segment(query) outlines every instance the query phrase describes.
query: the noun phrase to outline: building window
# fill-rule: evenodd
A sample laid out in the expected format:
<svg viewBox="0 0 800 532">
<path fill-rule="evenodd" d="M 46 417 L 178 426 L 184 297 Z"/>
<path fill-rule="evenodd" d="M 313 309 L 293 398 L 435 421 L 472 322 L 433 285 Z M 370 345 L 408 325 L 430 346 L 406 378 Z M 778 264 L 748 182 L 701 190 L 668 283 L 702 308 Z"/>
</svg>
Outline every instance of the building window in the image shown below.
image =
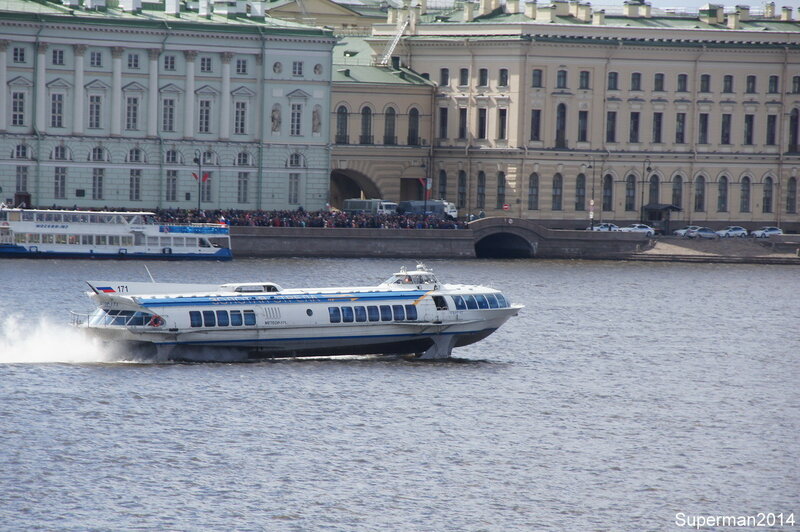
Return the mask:
<svg viewBox="0 0 800 532">
<path fill-rule="evenodd" d="M 708 144 L 709 120 L 709 113 L 699 113 L 698 130 L 698 144 Z"/>
<path fill-rule="evenodd" d="M 531 110 L 530 135 L 530 141 L 541 141 L 541 110 L 537 109 Z"/>
<path fill-rule="evenodd" d="M 745 93 L 752 94 L 756 93 L 756 76 L 754 75 L 748 75 L 746 78 L 746 89 Z"/>
<path fill-rule="evenodd" d="M 250 155 L 246 152 L 238 152 L 236 159 L 236 166 L 246 166 L 250 165 Z M 298 153 L 294 153 L 290 155 L 289 166 L 299 167 L 301 162 L 301 155 Z"/>
<path fill-rule="evenodd" d="M 13 158 L 18 159 L 29 159 L 28 146 L 25 144 L 19 144 L 15 146 Z"/>
<path fill-rule="evenodd" d="M 248 72 L 248 63 L 246 59 L 237 59 L 235 63 L 235 71 L 237 75 L 246 75 Z"/>
<path fill-rule="evenodd" d="M 575 211 L 584 211 L 586 204 L 586 177 L 583 173 L 577 175 L 576 181 L 575 204 Z"/>
<path fill-rule="evenodd" d="M 457 204 L 458 208 L 462 209 L 467 206 L 467 177 L 465 171 L 459 171 L 458 177 Z"/>
<path fill-rule="evenodd" d="M 98 51 L 91 51 L 90 54 L 90 67 L 97 68 L 102 68 L 102 52 Z"/>
<path fill-rule="evenodd" d="M 754 121 L 755 115 L 751 114 L 745 114 L 744 119 L 744 128 L 743 145 L 753 145 L 754 141 Z"/>
<path fill-rule="evenodd" d="M 731 142 L 731 131 L 732 115 L 727 113 L 722 115 L 721 128 L 721 144 L 725 145 L 729 145 Z"/>
<path fill-rule="evenodd" d="M 619 76 L 617 72 L 609 72 L 608 75 L 608 81 L 607 86 L 608 84 L 608 90 L 618 90 L 618 82 Z"/>
<path fill-rule="evenodd" d="M 51 117 L 50 126 L 54 128 L 63 128 L 63 115 L 64 95 L 59 93 L 51 94 Z"/>
<path fill-rule="evenodd" d="M 234 102 L 234 134 L 246 134 L 247 102 Z"/>
<path fill-rule="evenodd" d="M 766 134 L 766 140 L 765 144 L 771 146 L 776 145 L 776 135 L 777 119 L 777 115 L 771 114 L 767 115 Z"/>
<path fill-rule="evenodd" d="M 348 109 L 344 106 L 338 106 L 336 114 L 336 135 L 335 142 L 338 144 L 349 144 L 348 133 Z"/>
<path fill-rule="evenodd" d="M 694 208 L 694 212 L 701 212 L 705 211 L 705 178 L 702 176 L 698 176 L 695 181 Z"/>
<path fill-rule="evenodd" d="M 762 208 L 763 213 L 773 213 L 773 179 L 770 177 L 766 177 L 764 181 L 763 187 Z"/>
<path fill-rule="evenodd" d="M 567 88 L 567 70 L 557 70 L 557 77 L 556 88 L 563 89 Z"/>
<path fill-rule="evenodd" d="M 141 201 L 141 169 L 130 169 L 129 196 L 129 201 Z"/>
<path fill-rule="evenodd" d="M 590 89 L 590 71 L 579 71 L 579 89 L 587 90 Z"/>
<path fill-rule="evenodd" d="M 448 138 L 448 107 L 439 107 L 439 138 L 444 139 Z"/>
<path fill-rule="evenodd" d="M 16 187 L 15 191 L 23 193 L 27 191 L 28 171 L 28 167 L 24 166 L 16 166 Z"/>
<path fill-rule="evenodd" d="M 677 80 L 677 92 L 688 92 L 688 74 L 679 74 Z"/>
<path fill-rule="evenodd" d="M 630 90 L 633 91 L 640 91 L 641 89 L 641 73 L 636 72 L 638 73 L 632 73 L 631 76 L 631 86 Z"/>
<path fill-rule="evenodd" d="M 602 211 L 613 211 L 613 178 L 611 174 L 606 174 L 603 179 L 602 188 Z"/>
<path fill-rule="evenodd" d="M 59 145 L 54 147 L 53 152 L 53 159 L 58 160 L 67 160 L 67 150 L 66 146 Z"/>
<path fill-rule="evenodd" d="M 292 75 L 296 77 L 300 77 L 303 76 L 303 69 L 304 63 L 301 61 L 293 61 L 292 66 Z"/>
<path fill-rule="evenodd" d="M 485 208 L 485 192 L 486 180 L 485 173 L 481 170 L 478 174 L 476 192 L 476 208 L 483 209 Z"/>
<path fill-rule="evenodd" d="M 66 199 L 66 189 L 67 167 L 54 167 L 54 199 Z"/>
<path fill-rule="evenodd" d="M 449 86 L 450 78 L 449 69 L 447 68 L 441 68 L 440 71 L 440 77 L 439 82 L 440 86 L 445 87 Z"/>
<path fill-rule="evenodd" d="M 361 112 L 361 131 L 360 144 L 373 144 L 372 125 L 373 120 L 372 117 L 372 109 L 368 107 L 364 107 Z"/>
<path fill-rule="evenodd" d="M 165 55 L 163 59 L 163 67 L 165 71 L 175 71 L 176 67 L 175 56 L 173 55 Z"/>
<path fill-rule="evenodd" d="M 293 103 L 290 110 L 290 136 L 302 136 L 302 116 L 303 104 Z"/>
<path fill-rule="evenodd" d="M 800 92 L 800 76 L 793 76 L 792 81 L 792 93 L 795 94 L 799 94 Z"/>
<path fill-rule="evenodd" d="M 797 212 L 796 204 L 797 206 L 797 178 L 791 177 L 787 183 L 786 206 L 786 212 L 792 214 Z"/>
<path fill-rule="evenodd" d="M 630 112 L 629 138 L 629 143 L 639 143 L 639 136 L 640 114 L 638 111 Z"/>
<path fill-rule="evenodd" d="M 162 129 L 166 132 L 175 132 L 175 100 L 170 98 L 162 100 Z"/>
<path fill-rule="evenodd" d="M 487 108 L 478 108 L 478 120 L 477 139 L 486 139 L 487 123 Z"/>
<path fill-rule="evenodd" d="M 498 82 L 498 86 L 501 87 L 508 87 L 509 83 L 508 69 L 503 68 L 499 70 Z"/>
<path fill-rule="evenodd" d="M 130 53 L 127 57 L 127 63 L 128 69 L 138 70 L 140 67 L 139 59 L 139 55 L 134 53 Z"/>
<path fill-rule="evenodd" d="M 779 76 L 775 75 L 770 75 L 768 82 L 768 93 L 775 94 L 779 92 Z"/>
<path fill-rule="evenodd" d="M 198 119 L 198 133 L 210 133 L 211 100 L 204 100 L 199 100 Z"/>
<path fill-rule="evenodd" d="M 446 199 L 447 195 L 447 174 L 445 170 L 440 170 L 438 180 L 438 197 L 441 199 Z"/>
<path fill-rule="evenodd" d="M 212 61 L 211 57 L 201 57 L 200 60 L 200 72 L 207 73 L 213 72 L 212 71 Z"/>
<path fill-rule="evenodd" d="M 682 176 L 678 175 L 673 178 L 672 191 L 672 204 L 678 208 L 682 208 L 682 193 L 683 181 Z"/>
<path fill-rule="evenodd" d="M 626 179 L 625 186 L 625 211 L 635 211 L 636 187 L 636 180 L 634 174 L 629 174 Z"/>
<path fill-rule="evenodd" d="M 502 108 L 498 110 L 498 114 L 497 137 L 500 140 L 506 140 L 507 120 L 508 109 Z"/>
<path fill-rule="evenodd" d="M 615 143 L 616 141 L 616 119 L 617 115 L 616 111 L 607 111 L 606 130 L 606 142 Z"/>
<path fill-rule="evenodd" d="M 566 104 L 560 103 L 556 109 L 556 127 L 555 148 L 566 148 L 567 146 L 566 130 L 567 124 L 567 109 Z"/>
<path fill-rule="evenodd" d="M 543 71 L 540 69 L 532 69 L 532 88 L 541 88 L 543 81 Z"/>
<path fill-rule="evenodd" d="M 528 200 L 528 210 L 538 210 L 539 198 L 539 176 L 536 172 L 529 175 Z"/>
<path fill-rule="evenodd" d="M 660 92 L 664 91 L 664 73 L 656 73 L 654 77 L 654 83 L 653 92 Z"/>
<path fill-rule="evenodd" d="M 487 87 L 488 85 L 488 69 L 484 68 L 480 68 L 479 71 L 478 86 L 481 87 Z"/>
<path fill-rule="evenodd" d="M 496 209 L 502 209 L 505 204 L 506 198 L 506 180 L 505 173 L 501 171 L 497 173 Z"/>
<path fill-rule="evenodd" d="M 723 93 L 733 93 L 733 76 L 731 75 L 725 75 L 723 78 Z"/>
<path fill-rule="evenodd" d="M 64 53 L 62 49 L 53 49 L 51 57 L 52 57 L 52 64 L 58 66 L 64 65 Z"/>
<path fill-rule="evenodd" d="M 102 98 L 98 95 L 90 95 L 89 98 L 88 121 L 88 128 L 97 129 L 101 127 L 101 114 Z"/>
<path fill-rule="evenodd" d="M 248 194 L 249 172 L 238 172 L 237 187 L 237 203 L 248 203 Z"/>
<path fill-rule="evenodd" d="M 751 185 L 750 178 L 746 176 L 742 178 L 740 186 L 740 212 L 745 213 L 750 211 L 750 199 Z"/>
<path fill-rule="evenodd" d="M 104 170 L 103 168 L 93 168 L 92 187 L 92 200 L 103 200 L 103 192 Z"/>
<path fill-rule="evenodd" d="M 552 183 L 552 198 L 551 207 L 553 211 L 561 211 L 563 207 L 563 179 L 561 174 L 558 173 L 554 175 Z"/>
<path fill-rule="evenodd" d="M 582 110 L 578 114 L 578 142 L 588 142 L 588 111 Z"/>
<path fill-rule="evenodd" d="M 662 143 L 663 119 L 663 112 L 653 112 L 652 135 L 652 142 L 656 144 Z"/>
<path fill-rule="evenodd" d="M 390 107 L 385 111 L 384 122 L 384 145 L 397 145 L 396 128 L 396 112 L 394 108 Z"/>
<path fill-rule="evenodd" d="M 660 181 L 658 175 L 652 174 L 649 180 L 649 192 L 648 203 L 653 204 L 660 204 Z"/>
<path fill-rule="evenodd" d="M 465 87 L 468 86 L 469 82 L 469 70 L 466 68 L 461 68 L 459 71 L 459 86 Z"/>
<path fill-rule="evenodd" d="M 717 212 L 727 212 L 728 208 L 728 178 L 725 176 L 721 176 L 718 183 L 718 191 Z"/>
<path fill-rule="evenodd" d="M 685 144 L 686 117 L 686 113 L 676 113 L 676 123 L 675 140 L 676 144 Z"/>
<path fill-rule="evenodd" d="M 138 97 L 126 97 L 126 130 L 138 130 L 138 107 L 139 101 Z"/>
<path fill-rule="evenodd" d="M 205 180 L 201 179 L 200 194 L 200 202 L 211 202 L 212 200 L 211 178 L 212 172 L 204 172 L 204 176 Z"/>
<path fill-rule="evenodd" d="M 711 79 L 709 74 L 702 74 L 700 80 L 700 87 L 699 92 L 703 93 L 707 93 L 710 92 L 710 79 Z"/>
<path fill-rule="evenodd" d="M 178 162 L 178 153 L 175 149 L 170 149 L 165 152 L 165 162 L 169 164 L 177 164 Z"/>
<path fill-rule="evenodd" d="M 459 112 L 458 119 L 458 139 L 463 140 L 467 138 L 468 129 L 467 126 L 467 108 L 461 106 L 458 111 Z"/>
<path fill-rule="evenodd" d="M 13 62 L 18 64 L 21 63 L 25 63 L 25 48 L 19 47 L 14 47 L 12 52 Z"/>
<path fill-rule="evenodd" d="M 11 124 L 14 126 L 25 126 L 25 92 L 12 92 L 12 109 Z"/>
<path fill-rule="evenodd" d="M 409 112 L 408 141 L 408 145 L 416 146 L 420 145 L 419 128 L 419 110 L 413 107 Z"/>
<path fill-rule="evenodd" d="M 142 150 L 138 148 L 133 148 L 129 150 L 128 158 L 128 162 L 132 162 L 137 163 L 142 162 Z"/>
<path fill-rule="evenodd" d="M 104 148 L 98 146 L 91 149 L 90 160 L 95 162 L 102 161 L 107 161 L 106 154 Z"/>
<path fill-rule="evenodd" d="M 177 201 L 177 170 L 166 170 L 166 195 L 165 199 L 169 202 L 173 202 Z"/>
<path fill-rule="evenodd" d="M 299 193 L 300 173 L 289 173 L 289 180 L 288 203 L 293 205 L 299 203 Z"/>
</svg>

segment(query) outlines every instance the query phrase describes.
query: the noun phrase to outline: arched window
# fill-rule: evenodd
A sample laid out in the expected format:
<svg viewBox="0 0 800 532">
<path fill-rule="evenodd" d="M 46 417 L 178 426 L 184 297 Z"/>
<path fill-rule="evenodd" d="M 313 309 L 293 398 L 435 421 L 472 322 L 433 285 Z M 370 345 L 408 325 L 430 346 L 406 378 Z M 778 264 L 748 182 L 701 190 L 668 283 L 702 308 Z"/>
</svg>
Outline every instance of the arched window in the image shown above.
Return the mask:
<svg viewBox="0 0 800 532">
<path fill-rule="evenodd" d="M 445 170 L 440 170 L 438 178 L 438 195 L 439 199 L 446 199 L 447 195 L 447 174 Z"/>
<path fill-rule="evenodd" d="M 501 210 L 505 204 L 506 184 L 506 180 L 505 173 L 501 171 L 497 173 L 497 196 L 496 207 Z"/>
<path fill-rule="evenodd" d="M 636 211 L 635 203 L 636 205 L 636 178 L 633 174 L 629 174 L 626 179 L 625 188 L 625 211 Z"/>
<path fill-rule="evenodd" d="M 128 162 L 143 162 L 143 153 L 141 149 L 137 148 L 133 148 L 129 151 L 128 158 Z"/>
<path fill-rule="evenodd" d="M 695 179 L 694 210 L 696 212 L 701 212 L 705 211 L 705 195 L 706 181 L 703 176 L 699 176 Z"/>
<path fill-rule="evenodd" d="M 602 204 L 602 211 L 613 211 L 613 176 L 610 174 L 606 174 L 603 179 L 602 190 L 603 201 Z"/>
<path fill-rule="evenodd" d="M 750 212 L 750 206 L 751 200 L 750 201 L 751 190 L 751 181 L 749 177 L 746 176 L 741 179 L 740 192 L 740 212 L 744 213 L 746 212 Z"/>
<path fill-rule="evenodd" d="M 409 112 L 408 136 L 407 143 L 409 145 L 416 146 L 420 144 L 419 129 L 419 110 L 413 107 Z"/>
<path fill-rule="evenodd" d="M 343 104 L 337 108 L 336 115 L 336 135 L 335 140 L 336 144 L 349 144 L 348 127 L 348 110 Z"/>
<path fill-rule="evenodd" d="M 773 212 L 773 179 L 770 177 L 766 177 L 764 181 L 763 187 L 762 210 L 763 213 L 769 213 Z"/>
<path fill-rule="evenodd" d="M 555 148 L 567 148 L 566 134 L 567 112 L 566 104 L 561 103 L 557 106 L 556 125 L 556 141 Z"/>
<path fill-rule="evenodd" d="M 575 211 L 584 211 L 586 204 L 586 176 L 582 173 L 577 176 L 576 181 L 575 206 Z"/>
<path fill-rule="evenodd" d="M 71 153 L 67 147 L 63 145 L 58 145 L 53 148 L 51 155 L 51 159 L 56 160 L 71 160 Z"/>
<path fill-rule="evenodd" d="M 288 161 L 288 166 L 294 168 L 300 168 L 305 166 L 304 162 L 304 158 L 302 154 L 297 152 L 290 154 Z"/>
<path fill-rule="evenodd" d="M 361 129 L 360 144 L 373 144 L 372 123 L 372 109 L 368 107 L 364 107 L 361 112 Z"/>
<path fill-rule="evenodd" d="M 718 183 L 718 191 L 717 212 L 728 212 L 728 178 L 725 176 L 721 176 Z"/>
<path fill-rule="evenodd" d="M 796 203 L 797 205 L 797 178 L 791 177 L 787 183 L 786 208 L 786 212 L 792 214 L 797 212 Z"/>
<path fill-rule="evenodd" d="M 170 149 L 165 151 L 164 155 L 165 163 L 170 164 L 177 164 L 181 162 L 181 158 L 179 152 L 173 149 Z"/>
<path fill-rule="evenodd" d="M 104 148 L 98 146 L 93 148 L 90 153 L 90 161 L 107 161 L 106 152 Z"/>
<path fill-rule="evenodd" d="M 486 177 L 484 171 L 479 171 L 477 180 L 476 203 L 476 208 L 482 209 L 485 208 L 485 195 Z"/>
<path fill-rule="evenodd" d="M 383 143 L 386 145 L 397 145 L 396 128 L 396 110 L 392 107 L 388 107 L 385 113 L 384 132 L 384 139 Z"/>
<path fill-rule="evenodd" d="M 562 210 L 563 200 L 563 178 L 560 173 L 556 173 L 553 177 L 552 186 L 552 211 L 558 211 Z"/>
<path fill-rule="evenodd" d="M 246 166 L 250 165 L 250 157 L 249 153 L 245 152 L 240 152 L 237 154 L 236 161 L 236 165 L 239 166 Z"/>
<path fill-rule="evenodd" d="M 217 156 L 212 150 L 208 150 L 202 153 L 202 164 L 207 165 L 214 165 L 218 164 L 217 161 Z"/>
<path fill-rule="evenodd" d="M 28 159 L 30 156 L 30 151 L 29 147 L 25 143 L 16 145 L 12 154 L 12 158 L 17 159 Z"/>
<path fill-rule="evenodd" d="M 467 207 L 467 176 L 465 171 L 459 171 L 458 176 L 458 183 L 457 206 L 462 209 Z"/>
<path fill-rule="evenodd" d="M 535 172 L 529 175 L 528 202 L 528 210 L 538 210 L 539 198 L 539 175 Z"/>
<path fill-rule="evenodd" d="M 651 174 L 649 182 L 649 190 L 648 203 L 655 205 L 660 203 L 660 180 L 657 174 Z"/>
<path fill-rule="evenodd" d="M 673 178 L 672 189 L 672 203 L 675 207 L 682 208 L 682 195 L 683 179 L 681 175 L 677 175 Z"/>
<path fill-rule="evenodd" d="M 790 114 L 789 131 L 789 141 L 788 152 L 795 152 L 800 151 L 798 144 L 799 131 L 800 127 L 800 113 L 797 109 L 793 109 Z"/>
</svg>

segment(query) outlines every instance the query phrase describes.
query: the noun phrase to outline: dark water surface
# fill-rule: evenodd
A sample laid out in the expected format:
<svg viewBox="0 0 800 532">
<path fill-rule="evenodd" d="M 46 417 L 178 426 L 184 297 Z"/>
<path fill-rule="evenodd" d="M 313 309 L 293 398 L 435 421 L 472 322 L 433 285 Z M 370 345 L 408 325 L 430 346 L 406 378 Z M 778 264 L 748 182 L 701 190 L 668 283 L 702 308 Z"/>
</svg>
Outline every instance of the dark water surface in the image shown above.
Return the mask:
<svg viewBox="0 0 800 532">
<path fill-rule="evenodd" d="M 800 515 L 800 272 L 795 267 L 547 261 L 429 261 L 442 281 L 489 284 L 527 307 L 488 340 L 455 351 L 457 359 L 443 363 L 357 357 L 244 364 L 147 364 L 115 360 L 68 329 L 69 311 L 90 309 L 83 280 L 148 280 L 141 263 L 0 260 L 0 530 L 341 530 L 394 531 L 679 530 L 675 514 L 755 516 L 759 511 Z M 269 279 L 285 286 L 371 284 L 383 280 L 409 260 L 239 260 L 226 264 L 150 263 L 154 277 L 163 282 L 221 282 Z"/>
</svg>

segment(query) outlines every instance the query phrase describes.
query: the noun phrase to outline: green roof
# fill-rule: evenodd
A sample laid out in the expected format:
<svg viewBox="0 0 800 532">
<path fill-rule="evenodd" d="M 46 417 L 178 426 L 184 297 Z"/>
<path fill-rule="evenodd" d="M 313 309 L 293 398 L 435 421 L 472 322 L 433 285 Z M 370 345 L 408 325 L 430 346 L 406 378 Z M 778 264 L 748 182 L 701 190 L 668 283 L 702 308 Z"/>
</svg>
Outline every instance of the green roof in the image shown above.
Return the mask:
<svg viewBox="0 0 800 532">
<path fill-rule="evenodd" d="M 379 84 L 430 85 L 433 83 L 412 70 L 405 68 L 395 69 L 389 66 L 377 66 L 372 64 L 373 50 L 363 38 L 355 37 L 348 37 L 341 39 L 333 48 L 333 67 L 332 82 L 343 82 Z"/>
</svg>

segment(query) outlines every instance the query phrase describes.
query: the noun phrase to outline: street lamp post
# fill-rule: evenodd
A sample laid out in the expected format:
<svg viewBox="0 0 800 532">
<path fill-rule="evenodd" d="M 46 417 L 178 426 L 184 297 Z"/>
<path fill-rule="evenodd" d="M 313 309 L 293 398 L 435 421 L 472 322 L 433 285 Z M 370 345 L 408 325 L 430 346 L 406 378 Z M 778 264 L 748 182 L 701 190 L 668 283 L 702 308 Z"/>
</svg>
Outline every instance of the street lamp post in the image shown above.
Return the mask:
<svg viewBox="0 0 800 532">
<path fill-rule="evenodd" d="M 646 157 L 643 162 L 642 184 L 641 189 L 640 219 L 640 223 L 644 223 L 644 199 L 645 195 L 644 192 L 647 174 L 651 171 L 651 162 L 649 158 L 650 157 Z"/>
<path fill-rule="evenodd" d="M 196 148 L 194 161 L 198 166 L 198 172 L 196 177 L 198 186 L 197 198 L 198 206 L 197 204 L 198 215 L 201 208 L 201 194 L 202 172 L 202 151 Z"/>
<path fill-rule="evenodd" d="M 587 167 L 592 169 L 591 199 L 590 197 L 589 207 L 590 229 L 593 230 L 594 228 L 594 217 L 595 195 L 595 161 L 593 157 L 589 156 L 587 158 L 590 163 Z"/>
</svg>

